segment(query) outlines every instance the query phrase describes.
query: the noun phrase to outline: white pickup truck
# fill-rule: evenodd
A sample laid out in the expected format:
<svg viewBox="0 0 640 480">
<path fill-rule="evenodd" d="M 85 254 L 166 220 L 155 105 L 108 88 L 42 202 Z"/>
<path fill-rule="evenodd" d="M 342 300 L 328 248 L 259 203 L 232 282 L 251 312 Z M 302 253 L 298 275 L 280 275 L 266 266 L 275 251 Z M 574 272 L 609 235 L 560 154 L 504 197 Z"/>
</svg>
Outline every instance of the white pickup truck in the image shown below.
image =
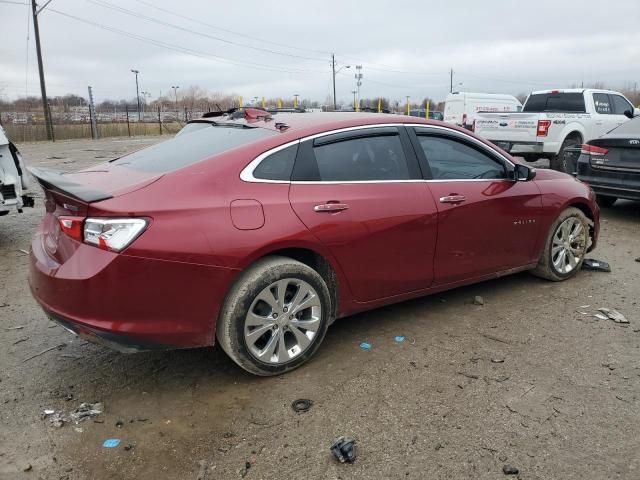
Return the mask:
<svg viewBox="0 0 640 480">
<path fill-rule="evenodd" d="M 529 161 L 535 161 L 541 158 L 549 158 L 553 169 L 569 173 L 573 173 L 580 145 L 590 140 L 597 138 L 631 118 L 640 114 L 640 110 L 636 108 L 621 94 L 615 91 L 592 89 L 563 89 L 531 92 L 523 106 L 522 112 L 502 113 L 478 113 L 475 122 L 475 133 L 514 155 L 522 157 Z"/>
<path fill-rule="evenodd" d="M 26 195 L 29 181 L 25 167 L 21 156 L 17 149 L 7 138 L 2 127 L 0 125 L 0 217 L 7 214 L 14 209 L 21 213 L 23 207 L 33 207 L 33 197 Z"/>
</svg>

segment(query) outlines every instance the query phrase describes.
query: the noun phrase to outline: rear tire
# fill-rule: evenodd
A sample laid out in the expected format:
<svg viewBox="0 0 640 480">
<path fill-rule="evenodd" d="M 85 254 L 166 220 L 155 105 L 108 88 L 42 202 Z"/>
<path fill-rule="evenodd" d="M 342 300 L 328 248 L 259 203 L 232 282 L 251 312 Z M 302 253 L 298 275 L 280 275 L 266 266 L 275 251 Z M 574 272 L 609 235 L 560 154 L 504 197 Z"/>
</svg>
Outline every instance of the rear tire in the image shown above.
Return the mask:
<svg viewBox="0 0 640 480">
<path fill-rule="evenodd" d="M 569 136 L 564 141 L 557 155 L 553 156 L 550 160 L 550 168 L 559 171 L 573 175 L 577 168 L 577 160 L 578 156 L 572 152 L 567 152 L 566 149 L 580 146 L 582 143 L 582 139 L 577 136 Z"/>
<path fill-rule="evenodd" d="M 530 272 L 539 277 L 554 281 L 562 281 L 572 277 L 580 270 L 589 244 L 589 221 L 582 211 L 574 207 L 570 207 L 563 211 L 552 225 L 545 241 L 545 245 L 537 267 Z"/>
<path fill-rule="evenodd" d="M 596 197 L 596 201 L 599 206 L 604 207 L 610 207 L 615 203 L 617 199 L 616 197 L 608 196 L 597 195 Z"/>
<path fill-rule="evenodd" d="M 261 259 L 240 275 L 225 299 L 217 325 L 216 336 L 220 345 L 230 358 L 242 368 L 250 373 L 261 376 L 279 375 L 296 368 L 306 362 L 318 349 L 331 322 L 331 297 L 326 283 L 318 273 L 307 265 L 287 257 L 275 256 Z"/>
</svg>

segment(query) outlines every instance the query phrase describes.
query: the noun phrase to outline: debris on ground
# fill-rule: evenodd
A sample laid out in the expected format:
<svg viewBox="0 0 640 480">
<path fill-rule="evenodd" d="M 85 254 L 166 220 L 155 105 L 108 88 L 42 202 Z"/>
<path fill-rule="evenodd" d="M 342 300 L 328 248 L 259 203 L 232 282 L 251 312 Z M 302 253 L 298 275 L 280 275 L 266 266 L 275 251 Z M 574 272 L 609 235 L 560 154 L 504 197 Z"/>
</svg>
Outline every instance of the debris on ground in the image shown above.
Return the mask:
<svg viewBox="0 0 640 480">
<path fill-rule="evenodd" d="M 356 460 L 356 455 L 355 440 L 347 437 L 342 436 L 336 439 L 331 448 L 331 451 L 335 458 L 342 463 L 349 462 L 347 463 L 352 463 Z"/>
<path fill-rule="evenodd" d="M 623 314 L 614 309 L 604 308 L 604 307 L 597 310 L 606 316 L 604 319 L 610 319 L 617 323 L 624 324 L 628 324 L 629 320 L 626 319 Z M 597 315 L 594 315 L 599 317 L 597 318 L 602 318 Z"/>
<path fill-rule="evenodd" d="M 403 335 L 399 335 L 394 337 L 395 342 L 399 343 L 403 343 L 405 341 L 406 337 Z"/>
<path fill-rule="evenodd" d="M 361 342 L 363 343 L 360 343 L 359 347 L 364 350 L 371 350 L 372 346 L 371 344 L 366 342 Z"/>
<path fill-rule="evenodd" d="M 42 418 L 48 418 L 51 425 L 57 428 L 60 428 L 64 426 L 64 424 L 70 421 L 65 415 L 63 411 L 56 412 L 51 410 L 46 410 Z M 46 413 L 51 412 L 53 413 Z"/>
<path fill-rule="evenodd" d="M 297 413 L 303 413 L 309 411 L 313 404 L 313 401 L 309 399 L 297 399 L 292 402 L 291 406 L 293 410 Z"/>
<path fill-rule="evenodd" d="M 22 363 L 24 363 L 32 359 L 40 356 L 52 350 L 64 348 L 67 345 L 64 343 L 46 349 L 39 352 L 23 360 Z"/>
<path fill-rule="evenodd" d="M 584 259 L 582 266 L 582 269 L 587 270 L 597 271 L 604 272 L 611 272 L 610 265 L 606 262 L 600 260 L 590 259 Z"/>
<path fill-rule="evenodd" d="M 510 465 L 504 465 L 503 468 L 503 473 L 506 475 L 516 475 L 519 473 L 519 469 Z"/>
<path fill-rule="evenodd" d="M 198 475 L 195 480 L 206 480 L 207 468 L 207 462 L 204 460 L 200 460 L 199 463 L 199 470 Z"/>
<path fill-rule="evenodd" d="M 491 362 L 494 363 L 504 363 L 505 359 L 504 357 L 499 357 L 501 358 L 491 358 Z"/>
<path fill-rule="evenodd" d="M 20 330 L 24 328 L 26 328 L 22 325 L 18 325 L 20 326 L 15 326 L 6 328 L 5 330 L 9 331 L 16 330 Z M 8 306 L 8 304 L 4 304 L 3 307 Z"/>
<path fill-rule="evenodd" d="M 103 447 L 108 448 L 113 448 L 117 447 L 120 443 L 120 439 L 114 438 L 109 438 L 111 439 L 106 439 L 103 443 Z"/>
<path fill-rule="evenodd" d="M 637 262 L 640 262 L 640 257 L 638 257 L 634 260 Z"/>
<path fill-rule="evenodd" d="M 128 444 L 123 447 L 125 451 L 129 451 L 133 449 L 134 447 L 134 445 L 132 444 Z"/>
<path fill-rule="evenodd" d="M 91 403 L 87 403 L 83 403 L 70 414 L 70 417 L 77 423 L 84 420 L 88 418 L 94 417 L 100 414 L 104 411 L 104 406 L 101 402 Z"/>
<path fill-rule="evenodd" d="M 22 467 L 23 472 L 27 472 L 31 471 L 33 467 L 32 466 L 29 462 Z"/>
<path fill-rule="evenodd" d="M 124 424 L 125 423 L 121 420 L 118 420 L 115 424 L 116 427 L 118 428 L 122 428 Z"/>
<path fill-rule="evenodd" d="M 474 296 L 473 300 L 473 304 L 476 305 L 484 305 L 484 300 L 482 296 Z"/>
</svg>

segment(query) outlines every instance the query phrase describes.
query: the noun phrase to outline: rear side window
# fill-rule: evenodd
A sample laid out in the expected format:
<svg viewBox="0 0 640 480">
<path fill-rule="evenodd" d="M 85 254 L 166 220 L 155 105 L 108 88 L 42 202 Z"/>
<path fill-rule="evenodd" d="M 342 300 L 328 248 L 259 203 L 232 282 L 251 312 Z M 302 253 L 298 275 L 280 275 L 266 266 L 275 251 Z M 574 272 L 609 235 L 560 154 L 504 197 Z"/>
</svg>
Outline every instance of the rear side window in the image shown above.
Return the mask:
<svg viewBox="0 0 640 480">
<path fill-rule="evenodd" d="M 314 152 L 321 181 L 363 181 L 406 180 L 410 179 L 410 173 L 399 135 L 385 135 L 348 139 L 315 147 Z"/>
<path fill-rule="evenodd" d="M 608 94 L 598 93 L 593 94 L 594 105 L 596 113 L 601 114 L 613 114 L 613 110 L 610 99 Z"/>
<path fill-rule="evenodd" d="M 298 146 L 297 142 L 296 144 L 285 148 L 274 153 L 263 159 L 258 166 L 254 169 L 253 174 L 254 178 L 260 179 L 286 181 L 290 181 Z"/>
<path fill-rule="evenodd" d="M 625 98 L 619 95 L 611 95 L 613 106 L 614 113 L 619 115 L 623 115 L 625 111 L 630 110 L 633 112 L 634 108 Z"/>
<path fill-rule="evenodd" d="M 432 178 L 438 180 L 498 179 L 507 178 L 505 165 L 485 153 L 463 142 L 446 137 L 419 135 L 418 140 L 424 152 L 432 174 Z"/>
<path fill-rule="evenodd" d="M 179 135 L 171 139 L 151 146 L 112 161 L 113 164 L 125 166 L 136 170 L 165 173 L 185 167 L 232 149 L 272 136 L 277 136 L 277 132 L 260 128 L 244 128 L 236 126 L 217 126 L 209 125 L 205 128 L 200 126 L 187 133 Z"/>
<path fill-rule="evenodd" d="M 578 92 L 560 93 L 553 93 L 533 94 L 529 96 L 522 110 L 524 112 L 531 112 L 535 113 L 544 112 L 586 112 L 583 94 Z"/>
</svg>

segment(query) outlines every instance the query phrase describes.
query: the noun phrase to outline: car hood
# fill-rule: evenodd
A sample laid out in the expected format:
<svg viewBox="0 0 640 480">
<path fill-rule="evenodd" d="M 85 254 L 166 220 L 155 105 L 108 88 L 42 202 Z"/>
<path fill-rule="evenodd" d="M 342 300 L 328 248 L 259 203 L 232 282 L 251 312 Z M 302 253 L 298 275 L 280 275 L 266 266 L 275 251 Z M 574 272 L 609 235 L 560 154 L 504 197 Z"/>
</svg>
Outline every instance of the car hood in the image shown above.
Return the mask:
<svg viewBox="0 0 640 480">
<path fill-rule="evenodd" d="M 545 168 L 546 169 L 536 169 L 536 174 L 535 181 L 542 180 L 566 179 L 575 178 L 570 175 L 565 173 Z"/>
</svg>

